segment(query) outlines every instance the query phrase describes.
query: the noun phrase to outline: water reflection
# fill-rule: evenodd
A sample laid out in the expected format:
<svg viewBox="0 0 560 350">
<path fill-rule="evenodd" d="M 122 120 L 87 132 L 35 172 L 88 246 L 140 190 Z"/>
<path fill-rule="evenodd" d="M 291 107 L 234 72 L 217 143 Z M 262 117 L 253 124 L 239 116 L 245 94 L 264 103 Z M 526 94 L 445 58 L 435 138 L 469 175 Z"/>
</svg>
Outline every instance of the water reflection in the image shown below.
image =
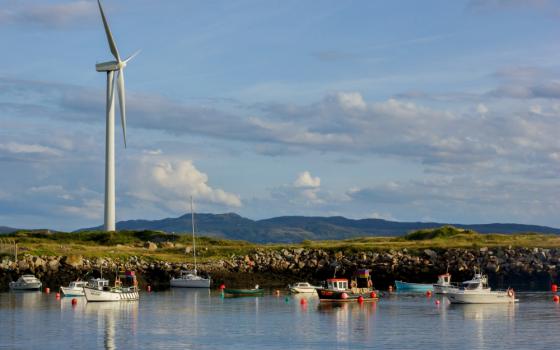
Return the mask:
<svg viewBox="0 0 560 350">
<path fill-rule="evenodd" d="M 117 348 L 115 344 L 116 340 L 116 324 L 119 324 L 119 328 L 121 332 L 124 331 L 124 336 L 134 335 L 136 333 L 138 314 L 138 301 L 123 301 L 119 302 L 111 302 L 85 303 L 84 312 L 86 316 L 95 316 L 97 319 L 97 329 L 104 329 L 103 338 L 104 349 L 112 350 Z"/>
<path fill-rule="evenodd" d="M 9 300 L 8 304 L 10 308 L 17 308 L 21 307 L 26 308 L 31 308 L 38 307 L 41 302 L 42 295 L 41 291 L 11 291 L 9 294 Z"/>
</svg>

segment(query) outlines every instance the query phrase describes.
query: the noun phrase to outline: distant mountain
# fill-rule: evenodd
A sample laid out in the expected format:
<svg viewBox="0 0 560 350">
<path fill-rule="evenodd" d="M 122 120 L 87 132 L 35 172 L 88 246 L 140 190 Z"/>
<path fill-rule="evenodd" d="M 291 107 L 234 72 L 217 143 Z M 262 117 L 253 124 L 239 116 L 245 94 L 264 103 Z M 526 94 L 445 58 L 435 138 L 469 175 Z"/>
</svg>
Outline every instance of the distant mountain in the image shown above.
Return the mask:
<svg viewBox="0 0 560 350">
<path fill-rule="evenodd" d="M 0 234 L 2 234 L 11 233 L 20 230 L 15 228 L 4 226 L 0 226 Z"/>
<path fill-rule="evenodd" d="M 431 222 L 396 222 L 379 219 L 365 219 L 355 220 L 338 216 L 334 217 L 320 217 L 286 216 L 254 221 L 240 216 L 234 213 L 224 214 L 195 214 L 196 231 L 199 235 L 251 241 L 260 243 L 273 242 L 299 242 L 306 239 L 311 240 L 345 239 L 354 237 L 377 236 L 400 236 L 414 230 L 439 227 L 448 224 Z M 160 220 L 139 220 L 121 221 L 116 224 L 118 230 L 157 230 L 178 233 L 191 233 L 191 214 L 186 214 L 177 218 L 168 218 Z M 473 230 L 482 233 L 502 233 L 506 234 L 524 232 L 560 234 L 560 229 L 543 226 L 531 225 L 494 223 L 471 225 L 451 224 L 456 227 Z M 78 230 L 97 230 L 103 228 L 100 226 L 92 228 Z"/>
</svg>

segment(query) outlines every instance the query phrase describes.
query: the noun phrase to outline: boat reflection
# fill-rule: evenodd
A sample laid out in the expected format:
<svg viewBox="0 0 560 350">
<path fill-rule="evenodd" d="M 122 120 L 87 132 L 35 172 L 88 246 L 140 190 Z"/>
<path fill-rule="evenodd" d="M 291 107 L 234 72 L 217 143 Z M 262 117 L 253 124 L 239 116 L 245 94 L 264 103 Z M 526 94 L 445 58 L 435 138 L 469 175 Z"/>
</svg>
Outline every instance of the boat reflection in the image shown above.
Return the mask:
<svg viewBox="0 0 560 350">
<path fill-rule="evenodd" d="M 346 342 L 353 340 L 359 340 L 365 342 L 369 342 L 373 341 L 376 317 L 375 317 L 378 305 L 377 302 L 369 302 L 365 303 L 351 302 L 340 303 L 332 302 L 320 302 L 317 306 L 317 311 L 321 314 L 331 316 L 332 327 L 336 330 L 336 338 L 338 343 Z"/>
<path fill-rule="evenodd" d="M 119 302 L 111 302 L 85 303 L 84 312 L 87 316 L 97 315 L 98 329 L 104 329 L 104 335 L 103 339 L 104 348 L 110 350 L 116 349 L 116 328 L 118 324 L 120 334 L 135 334 L 136 332 L 138 316 L 138 301 L 123 301 Z"/>
<path fill-rule="evenodd" d="M 37 307 L 41 303 L 42 297 L 42 291 L 25 291 L 10 291 L 9 296 L 10 294 L 9 303 L 10 308 L 21 308 L 19 307 L 28 308 L 33 308 Z"/>
</svg>

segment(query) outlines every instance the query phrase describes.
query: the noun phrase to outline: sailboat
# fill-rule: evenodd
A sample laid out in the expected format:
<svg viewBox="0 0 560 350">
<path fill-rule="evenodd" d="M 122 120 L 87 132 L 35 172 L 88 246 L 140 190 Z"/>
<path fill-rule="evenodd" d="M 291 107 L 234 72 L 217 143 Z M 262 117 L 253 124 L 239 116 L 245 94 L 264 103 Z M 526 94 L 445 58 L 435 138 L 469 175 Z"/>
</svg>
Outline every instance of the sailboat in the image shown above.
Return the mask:
<svg viewBox="0 0 560 350">
<path fill-rule="evenodd" d="M 194 219 L 193 200 L 191 195 L 191 213 L 192 235 L 193 245 L 194 267 L 194 271 L 181 271 L 179 278 L 171 278 L 170 283 L 171 287 L 188 288 L 210 288 L 211 277 L 205 278 L 197 274 L 196 246 L 195 235 L 195 226 Z"/>
</svg>

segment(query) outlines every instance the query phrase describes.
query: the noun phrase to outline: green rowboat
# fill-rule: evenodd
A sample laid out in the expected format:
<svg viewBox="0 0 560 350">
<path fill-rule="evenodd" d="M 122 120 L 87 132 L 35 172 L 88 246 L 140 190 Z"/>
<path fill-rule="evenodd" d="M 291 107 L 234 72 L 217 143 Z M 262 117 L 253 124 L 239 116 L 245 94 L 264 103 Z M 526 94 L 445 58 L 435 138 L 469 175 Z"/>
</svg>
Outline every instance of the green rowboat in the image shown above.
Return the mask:
<svg viewBox="0 0 560 350">
<path fill-rule="evenodd" d="M 237 297 L 238 296 L 260 296 L 264 295 L 264 289 L 260 288 L 250 289 L 237 289 L 225 288 L 223 291 L 225 295 Z"/>
</svg>

